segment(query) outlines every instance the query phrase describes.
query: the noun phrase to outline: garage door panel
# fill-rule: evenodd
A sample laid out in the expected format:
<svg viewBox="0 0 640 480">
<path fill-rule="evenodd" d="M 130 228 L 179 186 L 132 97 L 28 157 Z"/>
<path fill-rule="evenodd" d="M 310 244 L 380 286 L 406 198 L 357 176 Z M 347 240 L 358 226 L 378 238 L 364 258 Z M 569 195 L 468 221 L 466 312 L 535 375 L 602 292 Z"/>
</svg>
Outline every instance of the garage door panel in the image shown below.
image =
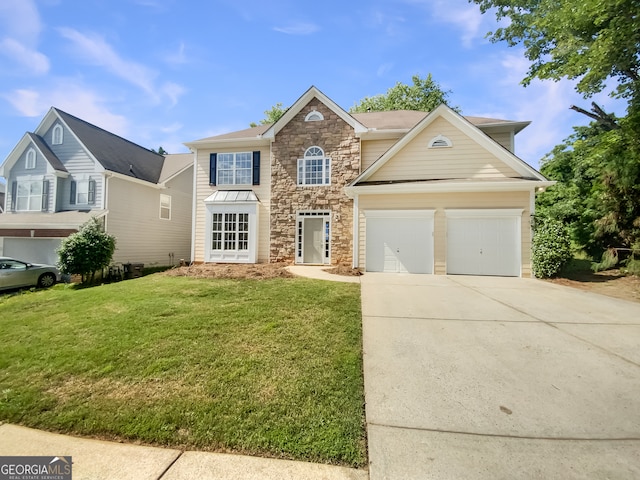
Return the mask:
<svg viewBox="0 0 640 480">
<path fill-rule="evenodd" d="M 4 237 L 3 256 L 11 257 L 32 263 L 56 264 L 58 260 L 57 250 L 61 243 L 61 239 L 13 238 L 10 238 Z"/>
<path fill-rule="evenodd" d="M 390 217 L 375 216 L 367 219 L 366 242 L 366 270 L 373 272 L 428 273 L 433 272 L 433 219 L 425 216 L 418 217 L 414 216 L 407 217 L 397 216 Z"/>
<path fill-rule="evenodd" d="M 520 238 L 520 221 L 518 216 L 500 216 L 494 213 L 492 216 L 454 217 L 447 219 L 447 274 L 511 276 L 519 276 L 521 267 Z"/>
</svg>

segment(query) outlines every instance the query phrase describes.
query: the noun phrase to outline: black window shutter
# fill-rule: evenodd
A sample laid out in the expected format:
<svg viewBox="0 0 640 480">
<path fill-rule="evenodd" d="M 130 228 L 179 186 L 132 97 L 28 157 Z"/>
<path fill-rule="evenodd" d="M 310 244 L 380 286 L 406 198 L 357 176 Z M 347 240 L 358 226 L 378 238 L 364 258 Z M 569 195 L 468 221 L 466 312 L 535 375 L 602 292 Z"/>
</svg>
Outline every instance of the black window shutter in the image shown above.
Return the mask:
<svg viewBox="0 0 640 480">
<path fill-rule="evenodd" d="M 88 203 L 93 205 L 94 203 L 95 205 L 96 188 L 96 184 L 95 180 L 91 179 L 90 179 L 88 183 Z"/>
<path fill-rule="evenodd" d="M 70 204 L 75 205 L 76 203 L 76 183 L 75 181 L 71 181 L 70 190 Z"/>
<path fill-rule="evenodd" d="M 217 154 L 215 153 L 211 153 L 210 156 L 210 185 L 216 185 L 216 178 L 217 158 Z"/>
<path fill-rule="evenodd" d="M 11 192 L 11 210 L 14 211 L 16 210 L 17 198 L 17 181 L 13 181 L 12 183 Z"/>
<path fill-rule="evenodd" d="M 253 154 L 253 185 L 259 185 L 260 183 L 260 151 L 254 151 Z"/>
<path fill-rule="evenodd" d="M 43 180 L 42 193 L 42 203 L 41 208 L 42 212 L 47 212 L 49 208 L 49 187 L 50 183 L 47 179 Z"/>
</svg>

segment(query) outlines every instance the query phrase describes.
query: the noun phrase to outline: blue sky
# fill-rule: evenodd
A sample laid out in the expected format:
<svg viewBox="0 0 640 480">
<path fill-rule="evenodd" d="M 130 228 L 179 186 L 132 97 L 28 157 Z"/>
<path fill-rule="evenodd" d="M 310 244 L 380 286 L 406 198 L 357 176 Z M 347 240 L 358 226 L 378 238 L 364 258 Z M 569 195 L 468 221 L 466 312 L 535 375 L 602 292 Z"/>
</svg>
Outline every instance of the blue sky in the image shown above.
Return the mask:
<svg viewBox="0 0 640 480">
<path fill-rule="evenodd" d="M 478 7 L 463 0 L 310 1 L 301 0 L 217 0 L 196 2 L 187 0 L 15 0 L 0 3 L 0 163 L 7 156 L 26 131 L 33 131 L 52 105 L 151 149 L 161 146 L 172 154 L 188 151 L 181 143 L 243 128 L 264 118 L 264 111 L 280 101 L 288 107 L 313 84 L 346 110 L 363 97 L 385 92 L 397 82 L 410 83 L 412 75 L 431 75 L 444 89 L 451 90 L 450 103 L 461 108 L 462 114 L 528 121 L 533 123 L 516 137 L 516 154 L 537 168 L 539 159 L 571 133 L 571 125 L 587 124 L 589 119 L 568 109 L 574 103 L 588 108 L 589 102 L 574 92 L 572 82 L 535 82 L 527 88 L 519 85 L 528 67 L 522 48 L 490 43 L 484 35 L 497 27 L 493 16 L 480 14 Z M 624 114 L 624 105 L 603 94 L 593 98 L 608 110 Z"/>
</svg>

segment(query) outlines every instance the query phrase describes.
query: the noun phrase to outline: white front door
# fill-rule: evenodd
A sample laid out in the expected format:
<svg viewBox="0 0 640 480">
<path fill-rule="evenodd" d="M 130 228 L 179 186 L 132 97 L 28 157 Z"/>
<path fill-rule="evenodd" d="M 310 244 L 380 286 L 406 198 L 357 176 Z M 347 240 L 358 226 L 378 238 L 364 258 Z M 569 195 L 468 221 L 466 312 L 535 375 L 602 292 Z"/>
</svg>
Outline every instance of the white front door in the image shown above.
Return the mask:
<svg viewBox="0 0 640 480">
<path fill-rule="evenodd" d="M 313 212 L 299 212 L 297 220 L 297 232 L 296 263 L 307 264 L 330 264 L 330 212 Z"/>
</svg>

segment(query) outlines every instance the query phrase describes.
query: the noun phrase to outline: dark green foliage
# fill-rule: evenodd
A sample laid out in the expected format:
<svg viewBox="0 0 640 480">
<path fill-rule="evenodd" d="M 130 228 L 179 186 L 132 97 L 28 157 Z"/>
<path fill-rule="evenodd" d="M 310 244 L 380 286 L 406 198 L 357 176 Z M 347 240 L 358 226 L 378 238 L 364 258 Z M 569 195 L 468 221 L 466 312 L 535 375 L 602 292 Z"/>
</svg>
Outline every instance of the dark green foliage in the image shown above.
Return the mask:
<svg viewBox="0 0 640 480">
<path fill-rule="evenodd" d="M 106 233 L 97 219 L 93 217 L 90 221 L 81 226 L 80 230 L 63 240 L 57 253 L 59 257 L 58 265 L 62 274 L 80 274 L 84 283 L 89 276 L 92 282 L 95 272 L 108 266 L 113 256 L 116 241 L 114 237 Z"/>
<path fill-rule="evenodd" d="M 536 277 L 541 278 L 546 278 L 556 276 L 572 257 L 571 242 L 567 228 L 560 221 L 542 217 L 536 217 L 534 223 L 534 234 L 532 248 L 532 256 L 533 270 Z"/>
<path fill-rule="evenodd" d="M 426 78 L 422 79 L 419 75 L 414 75 L 412 78 L 413 85 L 409 85 L 398 82 L 388 90 L 386 94 L 381 94 L 370 97 L 366 97 L 350 109 L 350 113 L 362 113 L 372 111 L 382 111 L 405 110 L 424 111 L 428 112 L 433 110 L 441 104 L 447 104 L 450 91 L 444 91 L 437 82 L 433 79 L 431 74 L 428 74 Z M 454 110 L 459 110 L 455 106 Z"/>
</svg>

